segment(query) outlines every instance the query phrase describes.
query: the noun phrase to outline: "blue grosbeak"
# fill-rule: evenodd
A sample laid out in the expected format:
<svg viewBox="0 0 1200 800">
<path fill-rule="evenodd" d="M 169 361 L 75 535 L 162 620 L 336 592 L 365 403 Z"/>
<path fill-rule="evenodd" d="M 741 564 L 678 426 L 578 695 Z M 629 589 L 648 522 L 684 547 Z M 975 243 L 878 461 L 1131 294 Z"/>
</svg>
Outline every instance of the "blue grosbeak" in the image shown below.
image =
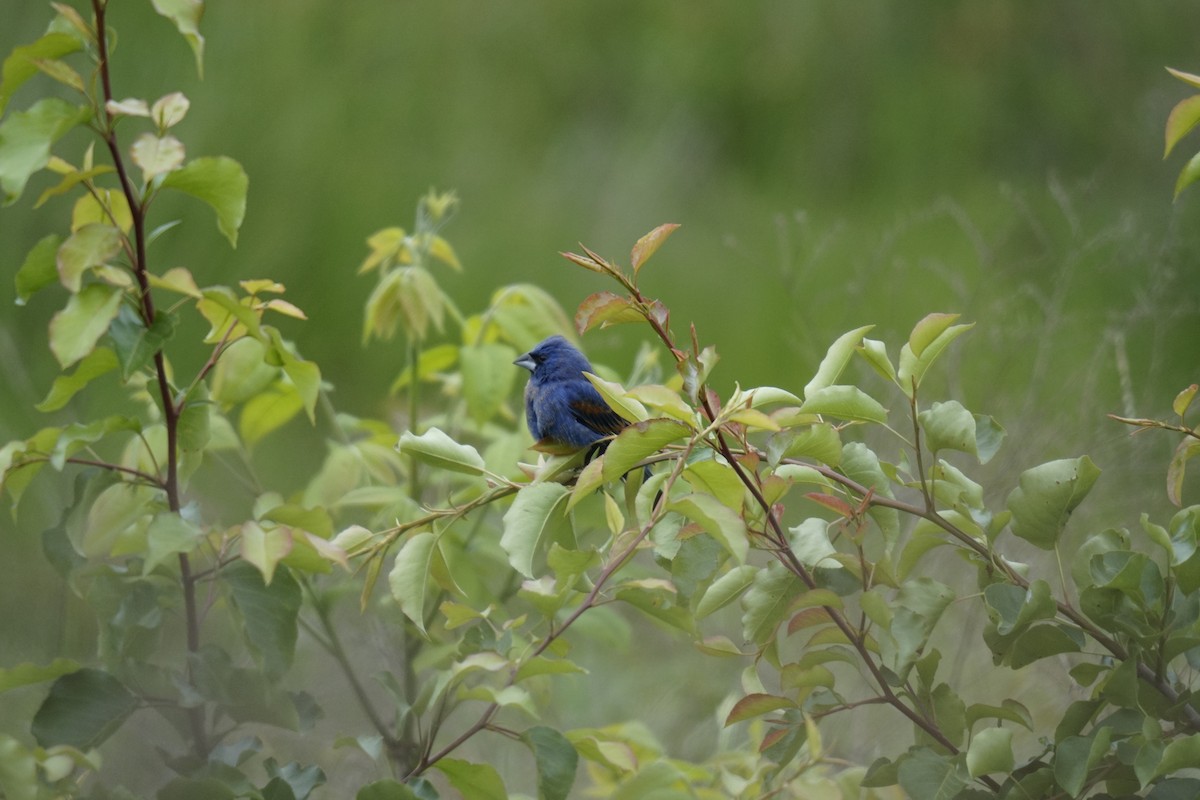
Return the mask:
<svg viewBox="0 0 1200 800">
<path fill-rule="evenodd" d="M 582 373 L 594 371 L 586 357 L 562 336 L 556 335 L 546 339 L 513 363 L 531 372 L 524 396 L 529 430 L 536 440 L 545 440 L 575 448 L 584 448 L 605 437 L 619 433 L 628 423 L 613 411 Z"/>
<path fill-rule="evenodd" d="M 595 371 L 585 356 L 559 334 L 546 339 L 513 362 L 531 372 L 524 394 L 528 427 L 535 440 L 544 440 L 579 449 L 592 446 L 606 437 L 618 434 L 629 423 L 613 411 L 582 373 Z M 644 478 L 650 478 L 650 469 L 647 465 L 643 471 Z"/>
</svg>

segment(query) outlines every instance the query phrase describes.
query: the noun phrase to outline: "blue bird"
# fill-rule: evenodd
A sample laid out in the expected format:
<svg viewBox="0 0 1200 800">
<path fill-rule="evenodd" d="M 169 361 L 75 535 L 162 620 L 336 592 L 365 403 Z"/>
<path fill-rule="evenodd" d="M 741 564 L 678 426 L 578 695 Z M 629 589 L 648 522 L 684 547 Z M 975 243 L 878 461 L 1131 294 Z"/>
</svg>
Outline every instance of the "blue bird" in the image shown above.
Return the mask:
<svg viewBox="0 0 1200 800">
<path fill-rule="evenodd" d="M 513 362 L 531 373 L 524 395 L 528 427 L 535 440 L 547 440 L 554 443 L 580 449 L 592 445 L 601 439 L 618 433 L 629 424 L 611 409 L 582 372 L 595 372 L 587 358 L 559 334 L 546 339 Z"/>
</svg>

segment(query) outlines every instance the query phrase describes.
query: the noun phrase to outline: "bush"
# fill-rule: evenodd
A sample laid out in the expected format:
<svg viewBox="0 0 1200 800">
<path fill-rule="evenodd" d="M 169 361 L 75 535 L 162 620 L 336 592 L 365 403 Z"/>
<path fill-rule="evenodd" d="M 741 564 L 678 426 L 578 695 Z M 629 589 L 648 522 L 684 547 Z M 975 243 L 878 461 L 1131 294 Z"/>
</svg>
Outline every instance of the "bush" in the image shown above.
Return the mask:
<svg viewBox="0 0 1200 800">
<path fill-rule="evenodd" d="M 896 350 L 859 327 L 837 338 L 805 386 L 737 388 L 722 398 L 710 381 L 718 351 L 641 289 L 640 274 L 677 226 L 663 224 L 636 242 L 627 269 L 589 250 L 565 258 L 613 283 L 582 301 L 572 321 L 547 293 L 530 284 L 501 287 L 482 311 L 465 316 L 441 290 L 436 271 L 463 268 L 443 233 L 457 206 L 455 195 L 432 192 L 419 202 L 413 227 L 375 232 L 360 272 L 376 278 L 365 309 L 363 339 L 404 337 L 409 363 L 393 385 L 408 411 L 398 443 L 391 424 L 337 413 L 320 372 L 275 325 L 306 318 L 270 278 L 204 287 L 186 267 L 155 268 L 153 242 L 175 222 L 155 219 L 152 201 L 170 190 L 197 198 L 215 212 L 218 230 L 236 245 L 249 185 L 242 167 L 228 157 L 191 157 L 171 130 L 190 110 L 185 95 L 117 100 L 111 85 L 106 3 L 94 0 L 89 18 L 62 4 L 47 34 L 5 60 L 0 104 L 40 70 L 66 87 L 73 101 L 50 95 L 0 121 L 0 186 L 11 204 L 43 168 L 61 176 L 38 200 L 75 195 L 69 229 L 40 240 L 15 276 L 20 300 L 60 285 L 67 299 L 50 324 L 47 341 L 62 371 L 37 409 L 56 414 L 118 383 L 111 411 L 43 429 L 0 450 L 0 471 L 14 510 L 38 473 L 73 475 L 74 501 L 41 537 L 46 558 L 95 620 L 89 655 L 0 668 L 0 692 L 42 692 L 20 735 L 0 734 L 0 789 L 6 797 L 294 798 L 324 791 L 363 798 L 507 797 L 508 786 L 546 798 L 566 798 L 576 785 L 609 797 L 825 797 L 1014 798 L 1103 796 L 1194 797 L 1200 788 L 1200 709 L 1190 689 L 1200 653 L 1200 506 L 1184 506 L 1184 474 L 1200 435 L 1187 418 L 1198 388 L 1187 387 L 1172 404 L 1178 421 L 1117 418 L 1127 424 L 1165 429 L 1182 438 L 1166 471 L 1174 517 L 1086 534 L 1074 552 L 1062 546 L 1073 512 L 1091 493 L 1100 471 L 1086 456 L 1037 465 L 990 492 L 972 475 L 1003 445 L 1004 427 L 953 399 L 928 399 L 925 379 L 969 325 L 944 312 L 925 316 Z M 610 676 L 586 673 L 574 651 L 625 636 L 636 617 L 716 663 L 742 666 L 739 687 L 701 711 L 727 728 L 705 757 L 689 760 L 657 741 L 641 717 L 592 727 L 571 718 L 554 686 L 603 684 Z M 626 381 L 607 369 L 589 379 L 627 425 L 601 453 L 561 453 L 541 442 L 529 457 L 512 360 L 543 338 L 625 323 L 645 324 L 656 341 Z M 301 415 L 329 432 L 326 454 L 301 489 L 275 484 L 255 468 L 255 448 Z M 827 718 L 873 710 L 898 723 L 866 748 L 886 756 L 857 766 L 830 753 Z M 387 632 L 379 689 L 363 682 L 365 648 L 346 644 L 367 619 Z M 155 1 L 203 62 L 199 5 Z M 301 635 L 336 664 L 342 688 L 311 679 L 296 654 Z M 82 126 L 96 137 L 74 162 L 50 154 L 57 141 Z M 642 657 L 633 670 L 645 694 L 680 680 Z M 533 768 L 501 769 L 502 753 L 482 740 L 510 739 Z M 982 681 L 942 661 L 966 653 L 991 663 Z M 859 360 L 877 376 L 856 386 L 846 368 Z M 138 764 L 131 787 L 105 760 Z M 189 340 L 187 318 L 199 314 L 209 331 Z M 343 599 L 357 594 L 362 616 L 347 622 Z M 206 480 L 240 488 L 207 494 Z M 1021 564 L 1014 552 L 1046 553 Z"/>
</svg>

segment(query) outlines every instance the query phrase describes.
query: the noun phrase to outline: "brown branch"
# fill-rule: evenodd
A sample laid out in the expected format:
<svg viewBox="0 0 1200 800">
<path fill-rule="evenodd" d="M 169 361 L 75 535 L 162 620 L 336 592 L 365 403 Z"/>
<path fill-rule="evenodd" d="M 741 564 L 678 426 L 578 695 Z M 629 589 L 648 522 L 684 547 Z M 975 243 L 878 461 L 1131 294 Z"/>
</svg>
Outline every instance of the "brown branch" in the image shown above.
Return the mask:
<svg viewBox="0 0 1200 800">
<path fill-rule="evenodd" d="M 112 91 L 106 25 L 107 0 L 92 0 L 97 40 L 97 65 L 100 73 L 104 103 L 102 136 L 108 149 L 132 218 L 134 243 L 133 271 L 139 287 L 142 323 L 148 328 L 154 323 L 156 312 L 149 282 L 146 248 L 145 219 L 145 203 L 133 185 L 116 137 L 113 114 L 107 109 L 114 96 Z M 160 347 L 153 358 L 167 441 L 167 473 L 163 485 L 170 510 L 177 513 L 180 509 L 178 473 L 178 423 L 180 411 L 172 396 L 163 352 Z M 194 582 L 189 559 L 185 552 L 178 555 L 184 599 L 188 654 L 196 654 L 200 648 L 199 625 Z M 188 710 L 195 748 L 199 754 L 206 755 L 210 747 L 205 729 L 205 711 L 201 705 Z"/>
</svg>

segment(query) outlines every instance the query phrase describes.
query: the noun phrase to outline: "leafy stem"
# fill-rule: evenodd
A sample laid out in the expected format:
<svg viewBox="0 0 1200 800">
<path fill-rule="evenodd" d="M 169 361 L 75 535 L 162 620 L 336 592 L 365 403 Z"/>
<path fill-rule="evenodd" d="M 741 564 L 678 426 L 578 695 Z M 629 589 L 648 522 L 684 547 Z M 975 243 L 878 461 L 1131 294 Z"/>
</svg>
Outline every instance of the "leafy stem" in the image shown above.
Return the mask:
<svg viewBox="0 0 1200 800">
<path fill-rule="evenodd" d="M 106 22 L 107 0 L 92 0 L 96 31 L 97 65 L 101 79 L 104 122 L 102 136 L 110 155 L 132 218 L 134 246 L 133 271 L 138 284 L 142 323 L 148 328 L 153 324 L 156 312 L 150 287 L 146 248 L 145 217 L 146 207 L 131 179 L 117 139 L 114 125 L 115 117 L 108 107 L 114 96 L 112 88 Z M 161 347 L 154 353 L 153 361 L 166 436 L 166 477 L 161 482 L 171 512 L 178 513 L 181 508 L 178 475 L 178 425 L 181 408 L 174 400 L 168 377 L 164 353 Z M 189 558 L 185 552 L 178 555 L 184 600 L 188 654 L 197 654 L 200 648 L 199 617 L 196 600 L 195 583 Z M 196 705 L 188 711 L 193 744 L 198 754 L 203 755 L 210 749 L 205 726 L 205 709 Z"/>
</svg>

